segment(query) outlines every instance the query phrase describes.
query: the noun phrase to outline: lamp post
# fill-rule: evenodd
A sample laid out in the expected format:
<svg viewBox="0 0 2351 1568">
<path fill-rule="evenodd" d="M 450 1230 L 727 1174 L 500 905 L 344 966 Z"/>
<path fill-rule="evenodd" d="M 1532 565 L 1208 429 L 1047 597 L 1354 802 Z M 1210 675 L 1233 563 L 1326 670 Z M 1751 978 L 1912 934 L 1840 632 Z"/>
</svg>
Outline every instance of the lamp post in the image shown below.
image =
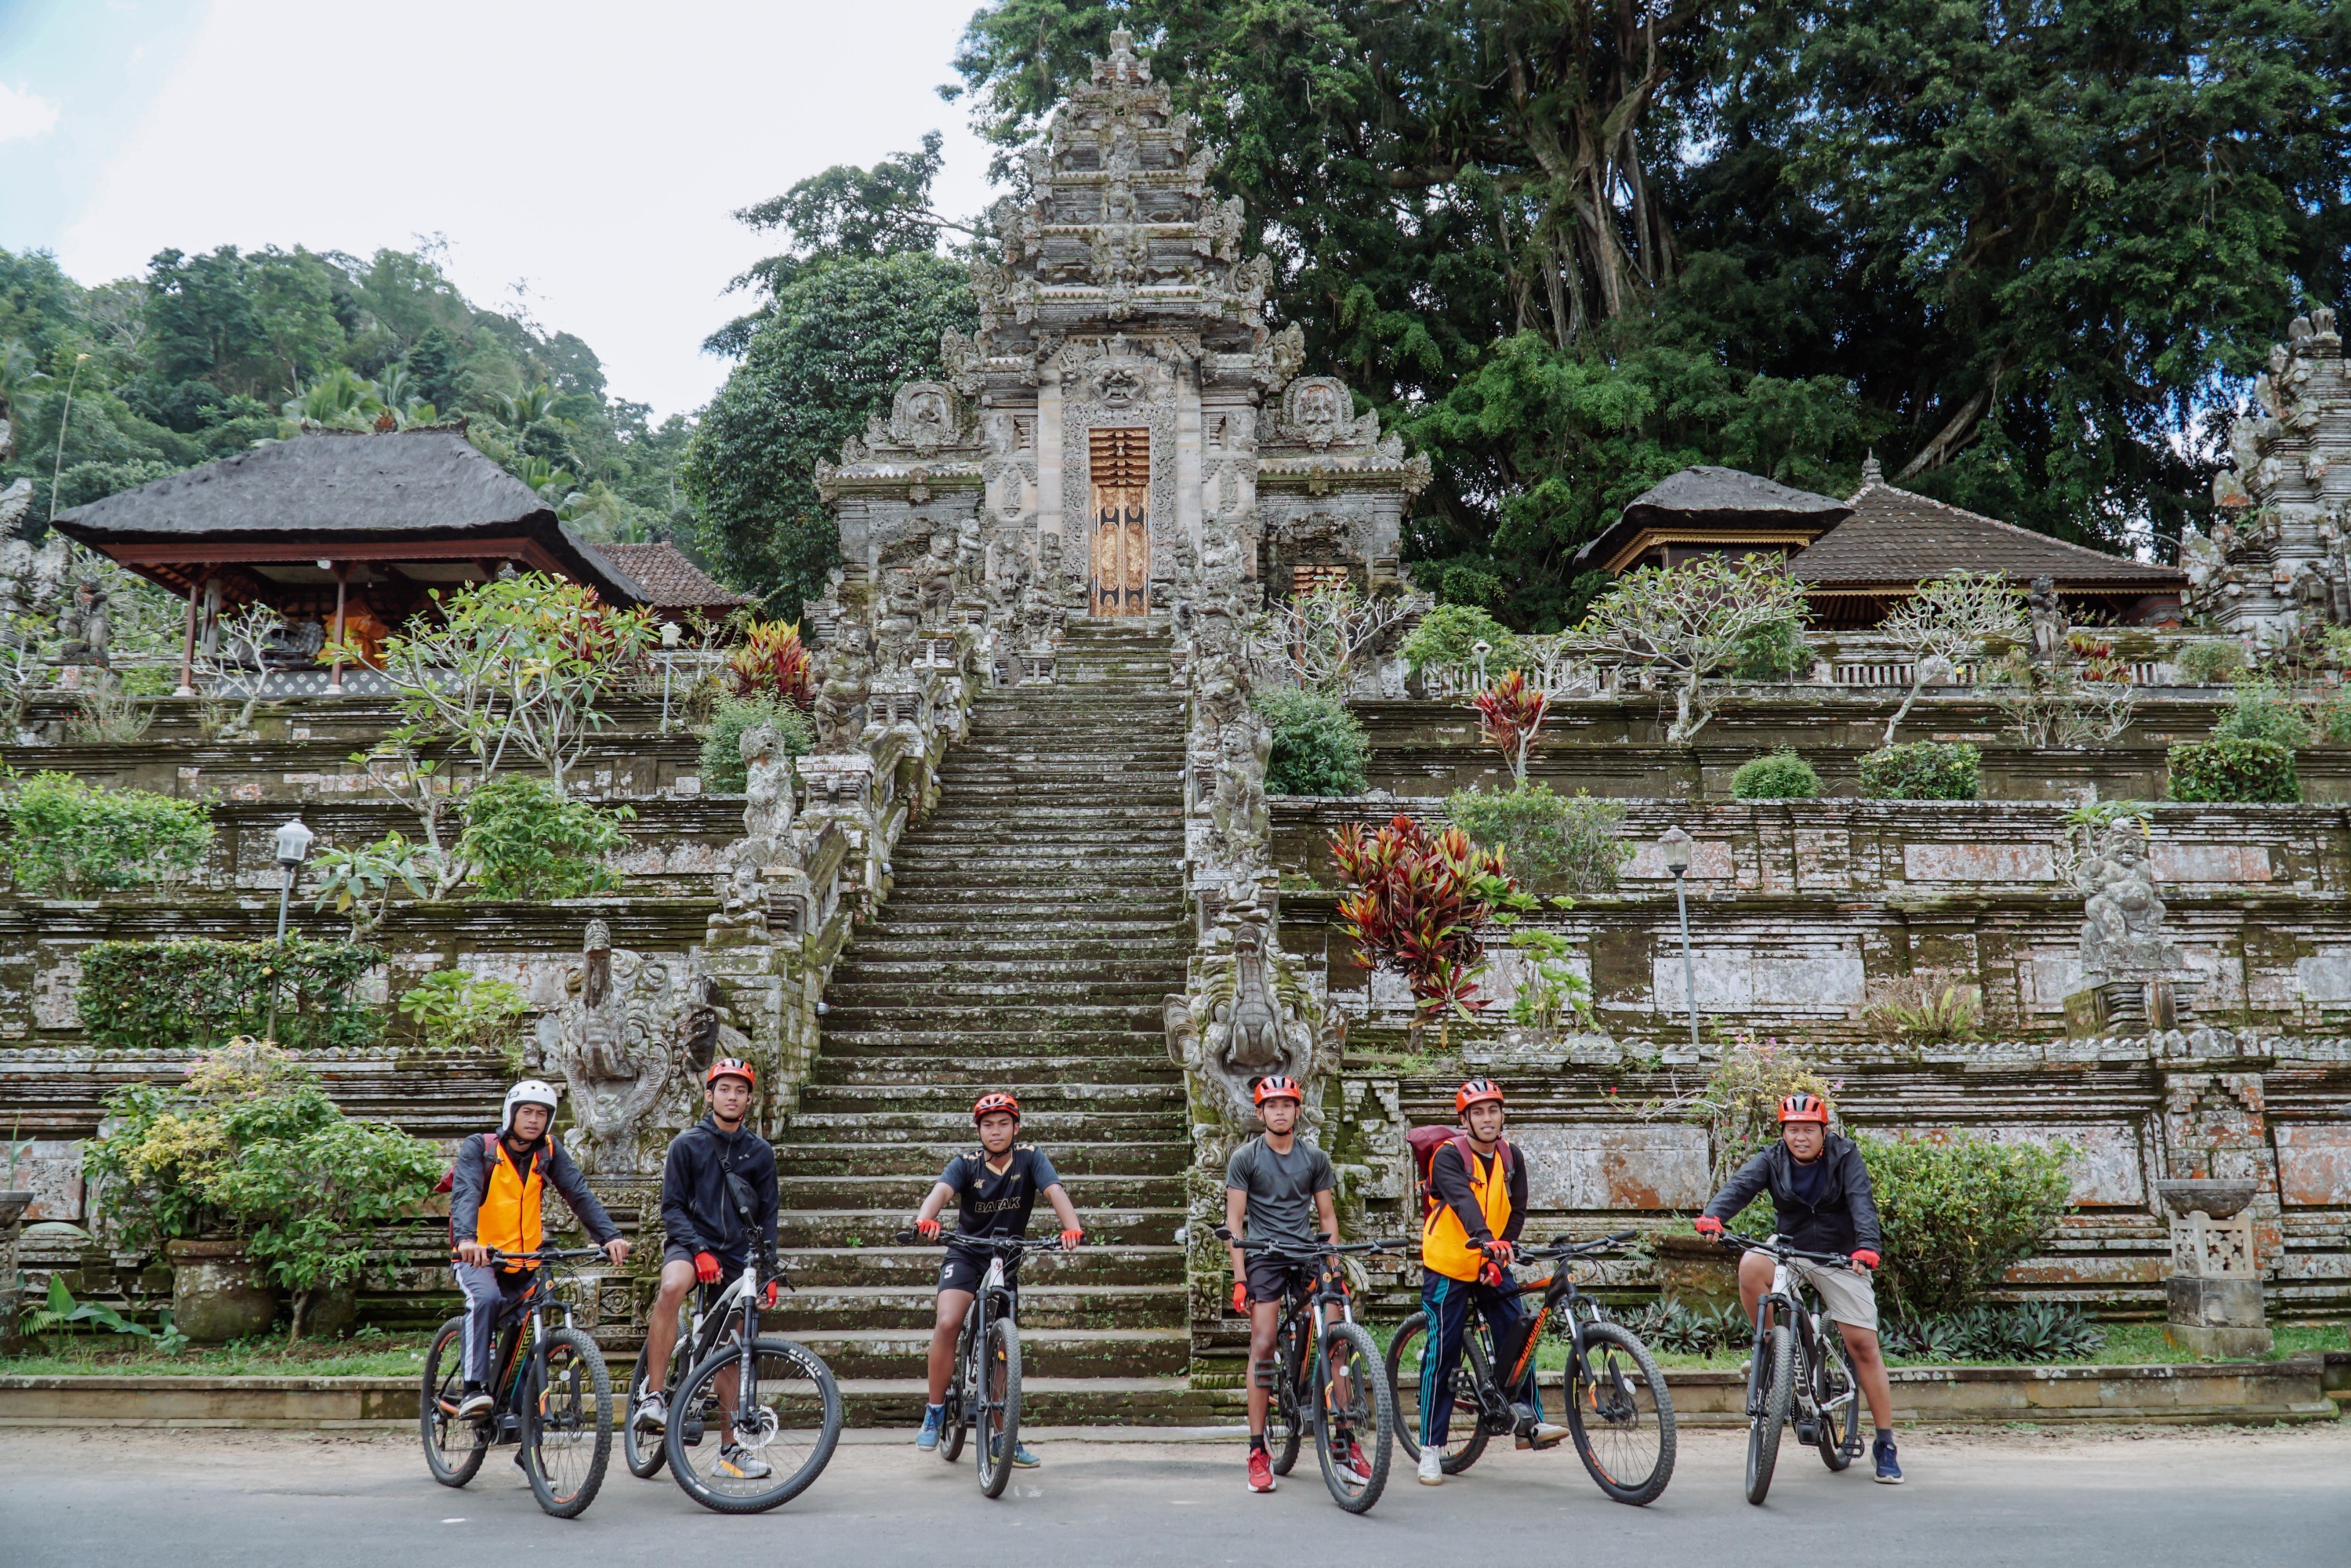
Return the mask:
<svg viewBox="0 0 2351 1568">
<path fill-rule="evenodd" d="M 1699 1043 L 1685 878 L 1692 862 L 1694 840 L 1677 826 L 1669 828 L 1658 841 L 1663 862 L 1675 879 L 1687 1001 L 1688 1011 L 1691 1046 L 1695 1052 Z"/>
<path fill-rule="evenodd" d="M 289 902 L 298 872 L 314 838 L 312 831 L 298 817 L 284 823 L 276 834 L 276 855 L 282 871 L 280 907 L 277 924 L 277 939 L 282 942 L 287 935 Z"/>
<path fill-rule="evenodd" d="M 660 637 L 664 653 L 664 677 L 661 732 L 666 734 L 669 726 L 672 669 L 674 651 L 682 642 L 681 628 L 674 622 L 664 622 L 660 628 Z"/>
<path fill-rule="evenodd" d="M 1486 660 L 1492 651 L 1492 644 L 1481 639 L 1472 643 L 1471 652 L 1476 663 L 1478 686 L 1482 691 L 1487 686 Z"/>
</svg>

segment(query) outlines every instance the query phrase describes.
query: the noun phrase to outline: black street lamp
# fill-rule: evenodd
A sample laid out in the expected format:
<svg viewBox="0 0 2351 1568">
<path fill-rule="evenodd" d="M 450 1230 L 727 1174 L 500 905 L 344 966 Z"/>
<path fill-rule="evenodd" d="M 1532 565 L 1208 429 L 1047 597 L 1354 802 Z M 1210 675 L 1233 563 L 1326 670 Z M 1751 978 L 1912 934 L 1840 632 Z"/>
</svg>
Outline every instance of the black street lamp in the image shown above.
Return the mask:
<svg viewBox="0 0 2351 1568">
<path fill-rule="evenodd" d="M 1694 1053 L 1699 1043 L 1691 951 L 1691 941 L 1687 905 L 1686 877 L 1692 862 L 1694 840 L 1677 826 L 1669 828 L 1660 838 L 1659 846 L 1664 863 L 1675 879 L 1691 1044 Z"/>
</svg>

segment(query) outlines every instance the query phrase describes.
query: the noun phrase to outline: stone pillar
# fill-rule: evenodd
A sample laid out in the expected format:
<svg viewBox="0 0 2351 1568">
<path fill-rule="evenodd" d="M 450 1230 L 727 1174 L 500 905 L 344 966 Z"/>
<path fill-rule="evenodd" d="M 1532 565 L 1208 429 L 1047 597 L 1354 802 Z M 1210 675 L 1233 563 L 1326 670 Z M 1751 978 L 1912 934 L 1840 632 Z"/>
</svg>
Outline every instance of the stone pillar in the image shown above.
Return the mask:
<svg viewBox="0 0 2351 1568">
<path fill-rule="evenodd" d="M 2199 1356 L 2240 1358 L 2266 1354 L 2273 1347 L 2273 1337 L 2266 1325 L 2252 1203 L 2260 1185 L 2252 1180 L 2186 1180 L 2158 1182 L 2157 1190 L 2170 1212 L 2171 1260 L 2167 1284 L 2167 1339 Z"/>
<path fill-rule="evenodd" d="M 20 1312 L 17 1250 L 23 1214 L 33 1199 L 34 1194 L 27 1190 L 0 1191 L 0 1354 L 15 1354 L 22 1347 L 17 1330 Z"/>
</svg>

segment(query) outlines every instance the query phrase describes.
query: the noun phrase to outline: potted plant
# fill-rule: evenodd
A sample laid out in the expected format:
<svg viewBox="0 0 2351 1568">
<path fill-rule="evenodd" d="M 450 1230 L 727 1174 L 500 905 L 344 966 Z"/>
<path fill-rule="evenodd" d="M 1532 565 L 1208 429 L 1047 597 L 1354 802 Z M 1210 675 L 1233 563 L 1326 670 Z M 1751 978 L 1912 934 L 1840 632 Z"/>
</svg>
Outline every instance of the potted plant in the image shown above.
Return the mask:
<svg viewBox="0 0 2351 1568">
<path fill-rule="evenodd" d="M 292 1292 L 291 1333 L 298 1338 L 324 1302 L 349 1293 L 367 1267 L 372 1227 L 412 1215 L 429 1196 L 443 1161 L 434 1145 L 389 1126 L 344 1117 L 308 1067 L 275 1043 L 238 1037 L 225 1049 L 197 1058 L 183 1085 L 129 1084 L 110 1096 L 108 1126 L 89 1149 L 86 1168 L 104 1181 L 101 1210 L 128 1248 L 162 1250 L 172 1265 L 174 1321 L 193 1342 L 214 1343 L 264 1333 L 275 1317 L 279 1291 Z"/>
</svg>

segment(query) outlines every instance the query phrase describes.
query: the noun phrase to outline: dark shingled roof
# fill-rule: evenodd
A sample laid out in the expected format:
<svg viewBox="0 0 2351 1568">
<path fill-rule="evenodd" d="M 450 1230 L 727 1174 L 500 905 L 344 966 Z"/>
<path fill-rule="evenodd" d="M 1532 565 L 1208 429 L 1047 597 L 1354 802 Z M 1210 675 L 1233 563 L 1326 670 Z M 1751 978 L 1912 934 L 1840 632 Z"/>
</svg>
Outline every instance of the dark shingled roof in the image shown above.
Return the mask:
<svg viewBox="0 0 2351 1568">
<path fill-rule="evenodd" d="M 1851 513 L 1847 504 L 1832 497 L 1795 489 L 1761 476 L 1719 465 L 1698 465 L 1672 475 L 1629 502 L 1618 520 L 1577 552 L 1573 564 L 1578 570 L 1603 567 L 1645 529 L 1677 526 L 1742 527 L 1771 531 L 1800 530 L 1816 535 L 1834 527 Z"/>
<path fill-rule="evenodd" d="M 313 432 L 265 444 L 59 513 L 58 530 L 84 545 L 162 544 L 208 539 L 247 541 L 316 541 L 323 552 L 337 544 L 525 534 L 538 539 L 569 573 L 625 604 L 646 597 L 624 570 L 571 531 L 539 496 L 473 446 L 460 427 L 443 426 L 389 433 Z"/>
<path fill-rule="evenodd" d="M 2000 572 L 2022 585 L 2043 574 L 2054 578 L 2060 589 L 2079 591 L 2177 592 L 2185 586 L 2185 574 L 2176 569 L 2137 561 L 2066 542 L 1892 486 L 1879 478 L 1873 462 L 1851 501 L 1854 514 L 1791 561 L 1790 570 L 1801 581 L 1817 590 L 1905 590 L 1958 569 Z"/>
<path fill-rule="evenodd" d="M 614 563 L 644 591 L 645 602 L 658 608 L 693 608 L 724 611 L 752 602 L 747 596 L 726 589 L 714 580 L 672 543 L 662 542 L 632 544 L 611 543 L 597 545 L 598 552 Z"/>
</svg>

